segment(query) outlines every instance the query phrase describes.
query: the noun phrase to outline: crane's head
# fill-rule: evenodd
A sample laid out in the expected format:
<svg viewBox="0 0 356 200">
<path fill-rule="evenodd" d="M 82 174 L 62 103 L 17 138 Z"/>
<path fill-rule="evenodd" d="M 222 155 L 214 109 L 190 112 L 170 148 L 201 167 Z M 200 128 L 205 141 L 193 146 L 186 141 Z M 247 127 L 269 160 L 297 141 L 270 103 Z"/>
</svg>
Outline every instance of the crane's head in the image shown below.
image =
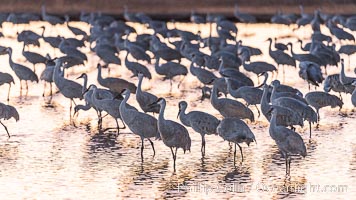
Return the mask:
<svg viewBox="0 0 356 200">
<path fill-rule="evenodd" d="M 187 107 L 187 102 L 185 101 L 180 101 L 178 105 L 179 106 L 179 110 L 177 115 L 177 119 L 178 118 L 182 110 L 185 110 Z"/>
<path fill-rule="evenodd" d="M 271 82 L 271 86 L 274 87 L 278 87 L 280 85 L 280 81 L 279 80 L 275 80 Z"/>
<path fill-rule="evenodd" d="M 356 86 L 356 81 L 354 80 L 351 84 L 354 86 Z"/>
<path fill-rule="evenodd" d="M 87 76 L 87 74 L 86 73 L 82 73 L 78 78 L 77 76 L 77 79 L 84 78 L 88 77 Z"/>
<path fill-rule="evenodd" d="M 123 96 L 125 96 L 129 94 L 130 94 L 130 90 L 126 88 L 127 89 L 123 89 L 120 94 Z"/>
</svg>

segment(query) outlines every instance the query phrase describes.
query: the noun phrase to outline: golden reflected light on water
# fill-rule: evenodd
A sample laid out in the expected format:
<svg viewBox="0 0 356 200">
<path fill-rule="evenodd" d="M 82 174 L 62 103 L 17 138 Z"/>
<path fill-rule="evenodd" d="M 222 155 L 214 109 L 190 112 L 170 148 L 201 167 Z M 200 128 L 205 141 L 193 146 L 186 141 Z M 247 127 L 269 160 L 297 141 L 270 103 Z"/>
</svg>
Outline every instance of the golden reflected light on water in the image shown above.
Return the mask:
<svg viewBox="0 0 356 200">
<path fill-rule="evenodd" d="M 8 56 L 3 54 L 0 58 L 1 64 L 1 71 L 11 73 L 14 77 L 16 82 L 11 91 L 10 104 L 16 107 L 20 115 L 20 121 L 16 123 L 12 120 L 5 121 L 12 135 L 9 140 L 1 127 L 0 144 L 0 199 L 92 199 L 151 198 L 164 199 L 168 198 L 195 199 L 205 198 L 226 199 L 243 197 L 264 199 L 291 198 L 299 199 L 314 198 L 324 199 L 333 196 L 344 199 L 356 196 L 356 154 L 355 113 L 351 111 L 352 107 L 349 95 L 343 95 L 344 107 L 340 116 L 338 109 L 325 108 L 321 109 L 321 125 L 317 131 L 313 126 L 313 137 L 309 141 L 308 126 L 297 129 L 306 143 L 308 155 L 305 159 L 295 158 L 291 164 L 291 179 L 285 178 L 285 166 L 274 141 L 270 138 L 266 119 L 262 116 L 249 126 L 256 136 L 258 143 L 243 147 L 245 161 L 234 168 L 233 161 L 233 149 L 218 136 L 206 136 L 206 156 L 202 160 L 200 150 L 201 136 L 189 128 L 192 144 L 191 153 L 184 154 L 179 149 L 177 160 L 177 172 L 173 174 L 170 150 L 160 141 L 154 141 L 156 149 L 156 157 L 152 158 L 152 149 L 147 141 L 145 148 L 143 164 L 140 159 L 140 138 L 130 133 L 128 129 L 122 131 L 116 139 L 114 132 L 99 133 L 96 128 L 96 114 L 93 110 L 79 113 L 75 127 L 69 124 L 69 101 L 60 94 L 55 94 L 52 107 L 48 107 L 42 97 L 43 83 L 30 83 L 28 97 L 19 98 L 19 82 L 8 65 Z M 261 60 L 273 63 L 268 54 L 267 37 L 283 37 L 282 42 L 296 42 L 298 37 L 307 40 L 311 31 L 310 27 L 305 27 L 293 33 L 292 27 L 268 24 L 237 24 L 240 38 L 244 44 L 260 48 L 263 52 L 262 56 L 252 57 L 253 61 Z M 203 110 L 221 118 L 217 111 L 213 109 L 208 100 L 200 102 L 199 82 L 192 75 L 188 75 L 179 89 L 177 87 L 178 80 L 173 83 L 173 96 L 167 98 L 166 119 L 177 120 L 178 102 L 183 99 L 188 101 L 188 110 Z M 16 40 L 16 31 L 30 29 L 40 34 L 43 23 L 31 23 L 31 26 L 14 26 L 6 22 L 3 27 L 3 32 L 6 37 L 0 39 L 1 45 L 13 47 L 15 61 L 32 68 L 30 64 L 25 62 L 21 54 L 22 46 Z M 143 89 L 165 98 L 169 92 L 169 81 L 163 81 L 155 72 L 151 64 L 149 68 L 153 76 L 153 80 L 144 79 Z M 73 80 L 84 71 L 89 74 L 89 83 L 96 83 L 96 65 L 99 59 L 86 48 L 81 50 L 87 54 L 89 60 L 85 67 L 79 67 L 73 70 L 68 70 L 70 74 L 68 78 Z M 306 82 L 299 78 L 297 69 L 287 68 L 285 84 L 297 87 L 305 94 L 309 91 Z M 177 23 L 177 28 L 194 31 L 201 29 L 203 38 L 207 36 L 208 26 Z M 124 77 L 137 84 L 137 78 L 129 78 L 132 74 L 123 66 L 114 66 L 112 75 Z M 64 26 L 55 26 L 46 35 L 74 37 Z M 41 48 L 31 47 L 31 51 L 54 56 L 53 48 L 41 41 Z M 0 102 L 6 102 L 7 87 L 1 85 Z M 107 116 L 104 120 L 104 127 L 114 126 L 115 122 Z M 132 23 L 139 33 L 145 32 L 151 33 L 142 26 Z M 72 24 L 89 32 L 89 27 L 81 22 Z M 327 73 L 338 73 L 341 68 L 331 67 Z M 36 69 L 39 74 L 45 67 L 39 64 Z M 129 102 L 138 108 L 133 95 Z M 351 63 L 356 63 L 356 56 L 351 56 Z M 348 76 L 355 76 L 352 71 L 347 71 Z M 55 51 L 56 57 L 61 55 L 60 51 Z M 246 72 L 256 82 L 256 77 Z M 256 117 L 258 111 L 252 108 Z M 189 65 L 185 59 L 182 64 Z M 328 33 L 324 26 L 323 32 Z M 119 57 L 124 58 L 123 52 Z"/>
</svg>

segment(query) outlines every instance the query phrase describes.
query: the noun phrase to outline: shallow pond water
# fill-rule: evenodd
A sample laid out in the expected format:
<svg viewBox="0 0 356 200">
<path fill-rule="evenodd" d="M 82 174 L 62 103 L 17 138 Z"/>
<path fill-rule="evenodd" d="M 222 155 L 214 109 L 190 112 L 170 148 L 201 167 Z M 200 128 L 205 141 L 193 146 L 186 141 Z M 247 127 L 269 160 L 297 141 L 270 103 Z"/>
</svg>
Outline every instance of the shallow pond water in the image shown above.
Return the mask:
<svg viewBox="0 0 356 200">
<path fill-rule="evenodd" d="M 64 98 L 60 93 L 55 94 L 50 105 L 46 103 L 49 99 L 42 97 L 43 87 L 42 82 L 29 84 L 29 92 L 27 96 L 19 96 L 19 82 L 8 65 L 8 55 L 0 56 L 1 70 L 13 74 L 16 83 L 12 88 L 9 104 L 16 107 L 20 115 L 20 121 L 16 122 L 12 119 L 5 122 L 12 136 L 8 139 L 4 130 L 0 127 L 0 199 L 119 199 L 123 198 L 164 199 L 168 198 L 197 199 L 203 198 L 226 199 L 236 199 L 242 197 L 266 199 L 293 198 L 297 199 L 316 198 L 324 199 L 334 196 L 338 199 L 348 199 L 356 196 L 356 154 L 355 113 L 351 111 L 352 107 L 349 95 L 343 95 L 344 107 L 340 113 L 337 109 L 325 108 L 321 109 L 321 123 L 318 130 L 314 124 L 312 139 L 309 139 L 308 126 L 297 129 L 306 143 L 308 156 L 304 159 L 295 157 L 291 164 L 291 177 L 286 177 L 284 161 L 279 152 L 274 141 L 270 138 L 266 119 L 262 116 L 253 123 L 248 124 L 256 136 L 257 144 L 253 143 L 248 147 L 243 143 L 244 163 L 239 163 L 240 157 L 238 153 L 236 167 L 233 162 L 233 149 L 217 135 L 206 135 L 206 154 L 203 159 L 200 152 L 201 136 L 189 128 L 192 145 L 191 151 L 185 154 L 179 149 L 177 159 L 177 172 L 173 173 L 173 164 L 170 150 L 161 141 L 155 140 L 156 156 L 152 157 L 153 153 L 149 142 L 145 141 L 144 162 L 140 159 L 140 138 L 126 129 L 117 136 L 115 130 L 103 132 L 97 130 L 97 120 L 95 111 L 80 112 L 78 117 L 74 120 L 75 125 L 69 123 L 69 100 Z M 203 110 L 222 118 L 207 100 L 200 102 L 199 82 L 192 75 L 188 75 L 179 89 L 177 88 L 178 78 L 174 81 L 172 94 L 169 95 L 169 83 L 154 73 L 153 65 L 149 67 L 154 76 L 152 80 L 144 79 L 144 89 L 167 99 L 166 119 L 177 120 L 178 102 L 183 99 L 188 101 L 188 110 Z M 239 36 L 245 44 L 261 48 L 264 55 L 251 58 L 254 60 L 264 60 L 272 62 L 268 55 L 267 37 L 282 37 L 281 41 L 290 41 L 295 42 L 297 37 L 307 40 L 310 30 L 309 26 L 295 32 L 289 27 L 267 24 L 238 24 Z M 13 37 L 16 31 L 29 27 L 20 26 L 14 27 L 10 24 L 4 24 L 3 31 L 6 37 L 0 39 L 0 45 L 13 47 L 15 61 L 31 67 L 21 56 L 22 47 Z M 90 83 L 96 83 L 96 65 L 98 58 L 87 49 L 81 49 L 90 57 L 87 66 L 69 70 L 69 79 L 73 80 L 83 72 L 88 72 Z M 285 83 L 297 87 L 304 93 L 308 92 L 308 85 L 298 77 L 298 70 L 286 67 L 286 79 Z M 112 75 L 129 78 L 131 76 L 124 66 L 112 66 Z M 58 26 L 45 35 L 57 35 L 72 36 L 65 27 Z M 189 30 L 202 29 L 205 35 L 208 27 L 177 23 L 177 26 Z M 53 50 L 42 41 L 41 48 L 30 47 L 32 51 L 54 54 Z M 0 101 L 6 103 L 7 86 L 1 86 Z M 105 117 L 103 127 L 113 127 L 116 123 L 109 117 Z M 42 23 L 31 23 L 31 29 L 39 33 Z M 340 68 L 331 67 L 327 73 L 337 73 Z M 73 24 L 88 30 L 89 26 L 79 23 Z M 129 102 L 138 107 L 133 94 Z M 38 65 L 36 68 L 38 75 L 44 66 Z M 136 25 L 138 32 L 145 30 L 142 26 Z M 257 83 L 257 78 L 252 74 L 247 74 Z M 355 56 L 351 56 L 351 64 L 356 62 Z M 352 71 L 348 71 L 348 76 L 355 76 Z M 131 78 L 132 82 L 137 83 L 137 78 Z M 258 112 L 252 107 L 256 117 Z M 60 51 L 55 51 L 56 55 L 60 55 Z M 188 62 L 182 61 L 188 66 Z"/>
</svg>

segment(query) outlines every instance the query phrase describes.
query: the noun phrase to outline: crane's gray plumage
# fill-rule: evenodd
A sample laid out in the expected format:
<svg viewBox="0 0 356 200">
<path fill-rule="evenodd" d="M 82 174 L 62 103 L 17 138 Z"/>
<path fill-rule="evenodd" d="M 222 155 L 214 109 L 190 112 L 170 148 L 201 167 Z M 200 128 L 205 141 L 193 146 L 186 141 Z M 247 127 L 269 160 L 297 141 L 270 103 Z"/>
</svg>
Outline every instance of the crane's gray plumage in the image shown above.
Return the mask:
<svg viewBox="0 0 356 200">
<path fill-rule="evenodd" d="M 273 105 L 282 106 L 282 107 L 286 107 L 296 112 L 301 116 L 303 117 L 303 119 L 308 121 L 310 129 L 309 128 L 310 135 L 310 139 L 311 137 L 311 124 L 317 122 L 317 113 L 310 107 L 304 103 L 298 100 L 292 98 L 286 97 L 282 97 L 273 101 Z"/>
<path fill-rule="evenodd" d="M 136 99 L 138 103 L 142 110 L 146 113 L 148 112 L 159 113 L 160 106 L 158 104 L 154 104 L 158 99 L 159 98 L 150 93 L 142 91 L 142 83 L 144 75 L 141 73 L 139 73 L 138 76 L 139 80 L 136 93 Z"/>
<path fill-rule="evenodd" d="M 337 96 L 329 94 L 325 92 L 317 91 L 313 91 L 315 92 L 310 92 L 305 95 L 305 98 L 309 105 L 315 108 L 317 112 L 318 117 L 318 121 L 320 121 L 320 118 L 319 109 L 327 106 L 331 106 L 333 108 L 338 107 L 341 109 L 343 105 L 343 104 L 342 100 L 337 97 Z"/>
<path fill-rule="evenodd" d="M 160 105 L 160 110 L 158 120 L 158 129 L 162 140 L 165 145 L 171 149 L 171 151 L 173 158 L 174 163 L 173 164 L 174 171 L 176 171 L 175 165 L 176 161 L 177 151 L 179 148 L 183 148 L 184 154 L 188 149 L 190 152 L 191 144 L 191 139 L 189 135 L 188 130 L 182 125 L 176 122 L 170 120 L 166 120 L 164 117 L 165 107 L 166 107 L 166 103 L 165 99 L 161 98 L 160 97 L 156 103 Z M 173 152 L 173 148 L 175 148 L 175 152 Z"/>
<path fill-rule="evenodd" d="M 212 105 L 215 109 L 219 111 L 222 116 L 227 117 L 234 117 L 242 119 L 249 119 L 252 123 L 254 120 L 254 116 L 252 111 L 240 102 L 231 99 L 225 98 L 218 99 L 218 95 L 217 91 L 217 87 L 214 83 L 213 87 L 212 92 L 210 99 Z"/>
<path fill-rule="evenodd" d="M 201 111 L 190 111 L 189 113 L 185 113 L 186 111 L 187 106 L 188 106 L 186 101 L 180 101 L 179 104 L 179 109 L 178 116 L 183 125 L 190 127 L 195 131 L 201 134 L 202 140 L 201 150 L 203 157 L 205 154 L 205 135 L 217 134 L 216 129 L 220 122 L 217 118 L 212 115 L 209 114 Z"/>
<path fill-rule="evenodd" d="M 321 68 L 319 67 L 321 66 L 316 63 L 308 61 L 301 61 L 299 65 L 300 70 L 299 71 L 299 76 L 303 79 L 307 81 L 309 85 L 309 90 L 310 88 L 310 84 L 317 86 L 319 86 L 319 84 L 321 84 L 324 79 L 322 75 Z"/>
<path fill-rule="evenodd" d="M 296 155 L 300 155 L 304 157 L 307 156 L 306 146 L 305 145 L 303 140 L 299 134 L 283 126 L 278 126 L 276 123 L 277 115 L 277 111 L 273 109 L 272 113 L 272 117 L 270 123 L 269 132 L 271 137 L 276 143 L 278 147 L 278 148 L 284 157 L 285 158 L 286 170 L 286 175 L 290 175 L 291 156 Z M 288 159 L 289 156 L 289 161 Z"/>
<path fill-rule="evenodd" d="M 141 160 L 143 163 L 143 159 L 144 139 L 146 138 L 148 139 L 153 149 L 155 156 L 155 151 L 153 142 L 149 139 L 153 137 L 160 138 L 160 134 L 158 130 L 157 121 L 157 119 L 147 114 L 139 112 L 139 111 L 132 109 L 128 109 L 127 106 L 127 102 L 130 96 L 130 91 L 129 89 L 125 89 L 122 93 L 124 97 L 119 107 L 121 118 L 126 125 L 132 132 L 133 133 L 140 136 L 142 144 L 141 147 Z"/>
<path fill-rule="evenodd" d="M 152 77 L 151 73 L 150 72 L 147 67 L 137 62 L 132 62 L 128 60 L 128 57 L 129 53 L 128 51 L 125 57 L 125 64 L 126 68 L 130 70 L 133 74 L 133 76 L 138 76 L 139 73 L 142 73 L 146 78 L 151 79 Z"/>
<path fill-rule="evenodd" d="M 72 101 L 75 105 L 74 99 L 77 98 L 81 99 L 83 98 L 82 89 L 82 85 L 74 81 L 65 79 L 61 74 L 62 73 L 60 68 L 62 63 L 61 62 L 59 59 L 56 59 L 55 62 L 55 68 L 53 74 L 53 80 L 55 84 L 59 90 L 65 97 L 70 99 L 70 120 L 72 116 L 71 114 L 72 106 Z"/>
<path fill-rule="evenodd" d="M 344 61 L 345 60 L 341 59 L 341 70 L 339 76 L 340 74 L 340 82 L 344 85 L 349 85 L 354 81 L 356 81 L 356 77 L 354 78 L 355 77 L 350 77 L 346 76 L 344 66 Z"/>
<path fill-rule="evenodd" d="M 288 108 L 274 105 L 275 106 L 270 105 L 268 101 L 268 93 L 269 89 L 268 85 L 265 84 L 263 87 L 263 94 L 261 100 L 261 111 L 268 121 L 270 121 L 271 117 L 271 109 L 272 107 L 276 109 L 277 111 L 277 125 L 286 127 L 289 126 L 293 127 L 295 125 L 299 125 L 303 128 L 303 118 L 296 112 Z"/>
<path fill-rule="evenodd" d="M 292 90 L 288 89 L 289 86 L 284 88 L 287 88 L 285 91 L 282 87 L 282 89 L 279 88 L 284 86 L 282 85 L 281 85 L 279 80 L 275 80 L 271 82 L 272 89 L 273 88 L 271 93 L 270 100 L 272 102 L 277 99 L 281 97 L 288 97 L 296 99 L 306 104 L 308 104 L 306 100 L 299 94 L 301 93 L 295 93 L 295 90 Z M 280 92 L 277 91 L 281 90 L 280 91 Z"/>
<path fill-rule="evenodd" d="M 8 84 L 9 86 L 8 90 L 7 101 L 9 101 L 10 92 L 11 86 L 11 84 L 15 84 L 13 77 L 10 74 L 6 73 L 0 72 L 0 86 L 4 84 Z"/>
<path fill-rule="evenodd" d="M 236 144 L 239 148 L 241 153 L 242 161 L 243 163 L 243 158 L 242 147 L 238 144 L 244 142 L 249 146 L 251 142 L 255 141 L 256 142 L 255 136 L 246 123 L 241 120 L 237 118 L 224 118 L 220 123 L 216 129 L 218 134 L 225 140 L 235 143 L 234 159 L 234 163 L 235 163 L 236 153 Z"/>
<path fill-rule="evenodd" d="M 28 93 L 28 88 L 27 81 L 34 81 L 38 83 L 38 81 L 39 81 L 37 76 L 33 71 L 26 67 L 20 64 L 16 63 L 13 62 L 12 57 L 12 48 L 10 47 L 6 49 L 9 55 L 9 62 L 10 66 L 20 80 L 20 89 L 22 92 L 22 86 L 21 82 L 22 80 L 26 81 L 26 87 Z"/>
<path fill-rule="evenodd" d="M 123 79 L 111 77 L 105 78 L 102 77 L 101 66 L 99 63 L 97 67 L 98 70 L 97 79 L 100 85 L 109 89 L 114 92 L 119 93 L 120 93 L 125 89 L 131 89 L 129 90 L 133 93 L 137 93 L 136 92 L 137 87 L 134 84 L 127 81 Z"/>
<path fill-rule="evenodd" d="M 1 121 L 1 119 L 8 120 L 12 118 L 14 118 L 17 122 L 19 119 L 19 115 L 15 107 L 14 107 L 10 105 L 6 105 L 0 102 L 0 123 L 5 129 L 8 135 L 9 138 L 10 136 L 9 132 L 7 128 Z"/>
</svg>

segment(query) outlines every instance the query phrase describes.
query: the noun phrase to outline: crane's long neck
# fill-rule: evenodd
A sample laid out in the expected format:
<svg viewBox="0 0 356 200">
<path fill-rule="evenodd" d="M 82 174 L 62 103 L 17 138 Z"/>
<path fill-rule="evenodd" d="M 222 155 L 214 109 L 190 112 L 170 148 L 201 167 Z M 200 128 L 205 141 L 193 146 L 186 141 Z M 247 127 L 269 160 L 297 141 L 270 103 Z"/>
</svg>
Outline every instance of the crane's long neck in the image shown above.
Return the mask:
<svg viewBox="0 0 356 200">
<path fill-rule="evenodd" d="M 101 84 L 103 80 L 102 75 L 102 70 L 100 65 L 98 68 L 98 70 L 97 79 L 100 84 Z"/>
<path fill-rule="evenodd" d="M 263 90 L 263 92 L 260 104 L 261 104 L 261 106 L 262 114 L 263 112 L 268 120 L 270 119 L 270 115 L 265 114 L 269 111 L 270 107 L 270 103 L 269 105 L 267 97 L 268 93 L 268 87 L 265 86 Z"/>
<path fill-rule="evenodd" d="M 269 52 L 272 52 L 272 39 L 270 39 L 269 42 Z"/>
<path fill-rule="evenodd" d="M 125 57 L 125 65 L 128 61 L 129 63 L 128 58 L 129 52 L 128 49 Z M 127 66 L 126 65 L 126 67 L 127 67 Z"/>
<path fill-rule="evenodd" d="M 271 97 L 270 96 L 271 99 L 271 103 L 275 98 L 275 94 L 276 96 L 277 91 L 276 91 L 278 86 L 272 86 L 273 90 L 272 88 Z"/>
<path fill-rule="evenodd" d="M 222 57 L 221 60 L 218 70 L 218 72 L 222 73 L 221 72 L 223 71 L 224 67 L 224 63 Z"/>
<path fill-rule="evenodd" d="M 269 131 L 270 135 L 273 139 L 277 137 L 276 136 L 278 133 L 278 131 L 275 131 L 277 127 L 276 122 L 277 122 L 276 117 L 276 113 L 272 112 L 272 116 L 271 117 Z"/>
<path fill-rule="evenodd" d="M 11 68 L 13 68 L 14 64 L 13 60 L 12 59 L 12 51 L 10 51 L 9 54 L 9 63 Z"/>
<path fill-rule="evenodd" d="M 82 89 L 82 90 L 83 95 L 87 90 L 87 84 L 88 80 L 87 76 L 83 76 L 84 82 Z"/>
<path fill-rule="evenodd" d="M 160 105 L 160 110 L 158 118 L 158 122 L 161 123 L 163 123 L 165 121 L 164 116 L 165 109 L 166 105 L 166 103 L 164 100 Z"/>
<path fill-rule="evenodd" d="M 229 80 L 228 81 L 227 79 L 226 83 L 228 91 L 230 94 L 235 92 L 234 91 L 232 88 L 231 83 Z"/>
<path fill-rule="evenodd" d="M 141 89 L 142 86 L 143 76 L 141 76 L 140 75 L 139 80 L 137 87 L 136 94 L 138 93 L 142 93 L 142 87 Z"/>
<path fill-rule="evenodd" d="M 128 91 L 127 94 L 124 95 L 124 98 L 121 102 L 119 107 L 119 111 L 122 117 L 124 117 L 123 113 L 126 113 L 127 111 L 127 105 L 126 107 L 127 102 L 130 97 L 130 93 Z"/>
<path fill-rule="evenodd" d="M 344 69 L 344 62 L 341 62 L 341 70 L 340 74 L 344 79 L 346 77 Z"/>
<path fill-rule="evenodd" d="M 218 94 L 216 86 L 214 85 L 212 89 L 212 92 L 210 98 L 211 103 L 213 106 L 217 104 L 218 98 Z"/>
<path fill-rule="evenodd" d="M 161 68 L 159 66 L 159 60 L 160 60 L 158 56 L 155 63 L 155 69 L 157 73 L 160 73 L 161 72 Z"/>
<path fill-rule="evenodd" d="M 190 125 L 187 114 L 185 113 L 186 111 L 186 106 L 185 106 L 181 108 L 180 109 L 179 114 L 179 118 L 182 123 L 186 126 L 190 126 Z"/>
<path fill-rule="evenodd" d="M 292 43 L 289 43 L 291 55 L 295 55 L 293 50 L 293 46 Z"/>
</svg>

